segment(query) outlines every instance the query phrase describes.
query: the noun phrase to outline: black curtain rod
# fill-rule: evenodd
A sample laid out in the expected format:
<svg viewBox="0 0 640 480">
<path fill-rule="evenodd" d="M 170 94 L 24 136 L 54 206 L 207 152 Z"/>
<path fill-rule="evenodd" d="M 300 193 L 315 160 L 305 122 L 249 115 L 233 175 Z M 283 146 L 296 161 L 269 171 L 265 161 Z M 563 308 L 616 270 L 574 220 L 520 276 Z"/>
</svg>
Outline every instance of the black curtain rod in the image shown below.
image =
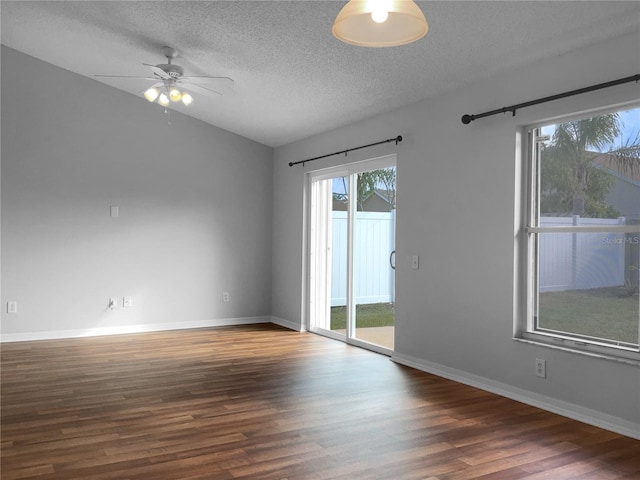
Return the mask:
<svg viewBox="0 0 640 480">
<path fill-rule="evenodd" d="M 477 119 L 502 113 L 511 112 L 514 117 L 517 110 L 523 108 L 572 96 L 614 86 L 627 83 L 640 81 L 640 73 L 632 76 L 583 88 L 562 93 L 506 107 L 474 115 L 465 114 L 461 118 L 462 123 L 466 125 Z"/>
<path fill-rule="evenodd" d="M 320 156 L 300 161 L 294 162 L 290 162 L 289 165 L 291 167 L 298 164 L 304 164 L 308 162 L 332 156 L 336 155 L 345 154 L 345 155 L 349 152 L 370 147 L 386 143 L 395 142 L 397 146 L 397 144 L 403 140 L 402 136 L 398 135 L 397 137 L 365 145 L 357 147 L 351 148 L 341 151 Z"/>
</svg>

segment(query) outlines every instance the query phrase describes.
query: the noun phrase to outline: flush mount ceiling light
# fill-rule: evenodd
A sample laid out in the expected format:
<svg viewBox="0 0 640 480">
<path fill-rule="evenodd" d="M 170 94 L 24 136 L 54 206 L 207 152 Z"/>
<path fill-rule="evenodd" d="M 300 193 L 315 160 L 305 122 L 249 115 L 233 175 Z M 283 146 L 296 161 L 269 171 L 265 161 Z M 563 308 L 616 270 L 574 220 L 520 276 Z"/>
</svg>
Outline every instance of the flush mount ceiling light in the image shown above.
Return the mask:
<svg viewBox="0 0 640 480">
<path fill-rule="evenodd" d="M 350 0 L 339 13 L 333 25 L 332 32 L 335 37 L 348 44 L 367 47 L 389 47 L 409 44 L 422 38 L 428 32 L 428 24 L 423 13 L 413 0 Z"/>
</svg>

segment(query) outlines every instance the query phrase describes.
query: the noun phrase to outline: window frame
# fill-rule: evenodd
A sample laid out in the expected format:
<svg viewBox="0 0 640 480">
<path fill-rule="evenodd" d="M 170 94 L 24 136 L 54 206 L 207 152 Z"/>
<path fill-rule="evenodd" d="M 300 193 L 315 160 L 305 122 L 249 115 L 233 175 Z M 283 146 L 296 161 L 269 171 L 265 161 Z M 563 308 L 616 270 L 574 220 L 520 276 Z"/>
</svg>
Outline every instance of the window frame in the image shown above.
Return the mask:
<svg viewBox="0 0 640 480">
<path fill-rule="evenodd" d="M 521 271 L 516 273 L 516 277 L 520 283 L 520 288 L 516 289 L 515 300 L 519 305 L 515 309 L 514 339 L 516 340 L 618 361 L 640 366 L 640 345 L 630 344 L 565 332 L 538 329 L 536 317 L 539 303 L 538 280 L 539 265 L 538 248 L 540 233 L 568 233 L 597 232 L 636 233 L 640 232 L 640 225 L 628 225 L 541 227 L 539 223 L 539 196 L 540 192 L 538 159 L 541 146 L 546 137 L 540 135 L 543 127 L 569 121 L 640 107 L 636 102 L 608 108 L 574 114 L 526 125 L 517 131 L 517 144 L 523 144 L 519 150 L 521 165 L 516 171 L 520 174 L 522 182 L 518 191 L 520 210 L 520 227 L 518 231 L 516 246 L 516 255 L 521 259 L 516 264 Z"/>
</svg>

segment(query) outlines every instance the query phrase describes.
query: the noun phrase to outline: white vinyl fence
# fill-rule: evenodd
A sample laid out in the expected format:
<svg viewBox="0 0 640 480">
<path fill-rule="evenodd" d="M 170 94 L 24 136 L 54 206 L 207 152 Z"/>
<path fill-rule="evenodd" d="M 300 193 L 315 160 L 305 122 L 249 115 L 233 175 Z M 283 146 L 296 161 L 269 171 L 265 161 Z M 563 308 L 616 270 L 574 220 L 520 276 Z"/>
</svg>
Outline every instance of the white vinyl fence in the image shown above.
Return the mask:
<svg viewBox="0 0 640 480">
<path fill-rule="evenodd" d="M 539 292 L 545 292 L 609 287 L 625 285 L 625 233 L 588 233 L 544 233 L 540 235 L 539 248 Z M 572 217 L 540 217 L 540 226 L 567 226 L 574 225 L 589 226 L 617 225 L 624 224 L 624 218 L 616 219 L 608 219 Z"/>
<path fill-rule="evenodd" d="M 561 291 L 573 289 L 590 289 L 625 285 L 625 234 L 603 233 L 543 233 L 540 238 L 540 261 L 539 270 L 540 292 Z M 354 236 L 354 254 L 355 298 L 356 304 L 391 303 L 395 301 L 394 282 L 394 273 L 390 266 L 389 259 L 391 253 L 395 248 L 395 212 L 357 212 Z M 331 306 L 345 306 L 347 297 L 347 212 L 334 211 L 332 219 L 332 263 Z M 562 226 L 573 225 L 573 217 L 540 217 L 541 226 Z M 624 223 L 624 219 L 579 218 L 579 225 L 616 225 Z"/>
<path fill-rule="evenodd" d="M 391 252 L 395 249 L 395 211 L 389 212 L 356 212 L 354 239 L 354 262 L 355 304 L 394 303 L 394 275 L 389 260 Z M 347 212 L 334 211 L 332 221 L 332 263 L 331 306 L 346 306 L 347 294 Z"/>
</svg>

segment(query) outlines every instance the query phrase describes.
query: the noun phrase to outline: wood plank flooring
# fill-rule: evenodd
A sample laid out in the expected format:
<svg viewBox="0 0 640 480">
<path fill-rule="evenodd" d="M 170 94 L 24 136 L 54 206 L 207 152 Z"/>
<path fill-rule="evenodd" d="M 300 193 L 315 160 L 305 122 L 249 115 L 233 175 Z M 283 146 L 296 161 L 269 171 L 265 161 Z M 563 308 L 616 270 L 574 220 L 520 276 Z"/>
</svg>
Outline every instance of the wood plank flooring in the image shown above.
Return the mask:
<svg viewBox="0 0 640 480">
<path fill-rule="evenodd" d="M 457 480 L 470 479 L 640 479 L 640 441 L 576 422 L 532 407 L 393 363 L 385 357 L 312 334 L 300 334 L 270 324 L 1 345 L 1 479 L 159 480 L 232 479 L 400 479 Z"/>
</svg>

